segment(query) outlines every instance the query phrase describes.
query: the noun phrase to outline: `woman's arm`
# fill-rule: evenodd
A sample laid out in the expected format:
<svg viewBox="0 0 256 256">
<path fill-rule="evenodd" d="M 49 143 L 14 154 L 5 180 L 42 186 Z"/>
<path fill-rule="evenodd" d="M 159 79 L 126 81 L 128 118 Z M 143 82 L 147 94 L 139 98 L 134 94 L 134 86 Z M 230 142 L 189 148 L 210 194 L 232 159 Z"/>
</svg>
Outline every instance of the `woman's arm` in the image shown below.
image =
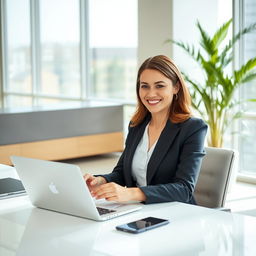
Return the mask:
<svg viewBox="0 0 256 256">
<path fill-rule="evenodd" d="M 127 152 L 127 145 L 131 143 L 132 142 L 128 142 L 131 141 L 133 136 L 131 136 L 132 129 L 129 123 L 128 130 L 128 134 L 125 142 L 125 146 L 124 150 L 121 155 L 117 163 L 112 172 L 108 174 L 102 175 L 101 176 L 105 178 L 107 182 L 114 182 L 122 186 L 126 186 L 124 176 L 124 159 Z"/>
<path fill-rule="evenodd" d="M 116 166 L 115 167 L 111 173 L 103 175 L 99 175 L 102 177 L 108 182 L 114 182 L 120 185 L 125 186 L 125 183 L 123 175 L 123 159 L 125 154 L 125 150 L 124 150 L 119 159 Z"/>
</svg>

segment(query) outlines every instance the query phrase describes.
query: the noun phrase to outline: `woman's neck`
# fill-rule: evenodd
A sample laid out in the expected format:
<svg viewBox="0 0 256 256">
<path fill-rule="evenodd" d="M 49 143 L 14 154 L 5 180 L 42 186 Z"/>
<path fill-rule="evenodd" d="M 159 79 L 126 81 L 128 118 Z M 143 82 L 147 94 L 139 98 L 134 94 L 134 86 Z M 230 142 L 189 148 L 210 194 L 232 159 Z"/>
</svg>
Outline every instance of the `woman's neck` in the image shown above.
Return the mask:
<svg viewBox="0 0 256 256">
<path fill-rule="evenodd" d="M 150 126 L 153 127 L 157 128 L 161 128 L 166 125 L 166 123 L 168 119 L 168 115 L 164 114 L 166 115 L 154 114 L 156 115 L 152 114 L 151 117 Z"/>
</svg>

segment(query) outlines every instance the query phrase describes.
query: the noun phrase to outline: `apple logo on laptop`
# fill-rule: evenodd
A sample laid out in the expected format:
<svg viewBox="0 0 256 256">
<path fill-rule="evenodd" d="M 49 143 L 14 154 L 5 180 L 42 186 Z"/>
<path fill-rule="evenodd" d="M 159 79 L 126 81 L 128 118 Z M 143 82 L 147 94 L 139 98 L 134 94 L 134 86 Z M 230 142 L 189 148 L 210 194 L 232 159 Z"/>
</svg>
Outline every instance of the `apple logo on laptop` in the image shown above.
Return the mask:
<svg viewBox="0 0 256 256">
<path fill-rule="evenodd" d="M 51 192 L 55 194 L 59 194 L 59 192 L 53 182 L 52 181 L 49 185 L 49 188 Z"/>
</svg>

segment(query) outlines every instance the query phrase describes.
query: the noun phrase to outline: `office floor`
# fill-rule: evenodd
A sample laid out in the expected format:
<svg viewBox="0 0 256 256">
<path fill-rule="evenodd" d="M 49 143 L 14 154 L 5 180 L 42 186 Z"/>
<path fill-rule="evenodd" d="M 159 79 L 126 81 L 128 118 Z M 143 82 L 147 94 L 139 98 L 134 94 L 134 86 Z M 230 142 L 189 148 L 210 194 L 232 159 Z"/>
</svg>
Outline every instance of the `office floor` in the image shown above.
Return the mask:
<svg viewBox="0 0 256 256">
<path fill-rule="evenodd" d="M 228 193 L 225 207 L 230 208 L 232 212 L 236 212 L 236 213 L 248 215 L 256 217 L 256 185 L 249 184 L 247 183 L 237 182 L 229 189 L 229 193 Z M 106 173 L 111 172 L 113 168 L 116 164 L 119 158 L 120 153 L 111 153 L 113 154 L 108 154 L 97 156 L 88 157 L 63 161 L 66 162 L 79 165 L 83 173 L 88 172 L 94 174 L 102 174 Z"/>
</svg>

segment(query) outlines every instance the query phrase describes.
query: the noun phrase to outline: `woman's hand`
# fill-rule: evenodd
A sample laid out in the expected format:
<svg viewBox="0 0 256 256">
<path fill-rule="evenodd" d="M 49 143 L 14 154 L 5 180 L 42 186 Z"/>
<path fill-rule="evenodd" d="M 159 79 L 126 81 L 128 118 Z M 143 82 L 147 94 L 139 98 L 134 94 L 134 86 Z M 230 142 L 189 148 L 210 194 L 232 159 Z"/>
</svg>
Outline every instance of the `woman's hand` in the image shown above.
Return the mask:
<svg viewBox="0 0 256 256">
<path fill-rule="evenodd" d="M 92 196 L 96 198 L 97 199 L 101 199 L 103 198 L 109 201 L 123 202 L 134 201 L 145 201 L 146 197 L 144 193 L 138 188 L 129 188 L 121 186 L 115 183 L 111 182 L 112 183 L 108 183 L 92 188 L 91 192 Z"/>
<path fill-rule="evenodd" d="M 100 185 L 107 183 L 106 179 L 105 178 L 100 176 L 98 177 L 96 177 L 90 174 L 85 174 L 83 177 L 90 191 L 92 191 L 92 189 Z"/>
</svg>

